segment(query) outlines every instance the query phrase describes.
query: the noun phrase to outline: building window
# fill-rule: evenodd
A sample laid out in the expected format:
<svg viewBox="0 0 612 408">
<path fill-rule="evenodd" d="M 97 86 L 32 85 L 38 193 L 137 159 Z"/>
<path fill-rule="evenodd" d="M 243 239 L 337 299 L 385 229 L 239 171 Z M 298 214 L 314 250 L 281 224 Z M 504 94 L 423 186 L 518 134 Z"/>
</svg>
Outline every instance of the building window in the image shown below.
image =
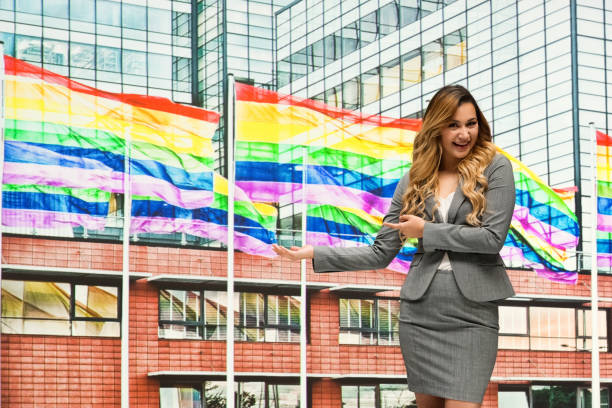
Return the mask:
<svg viewBox="0 0 612 408">
<path fill-rule="evenodd" d="M 529 391 L 528 387 L 512 387 L 507 389 L 503 388 L 503 385 L 500 385 L 498 392 L 498 408 L 530 408 L 529 399 Z"/>
<path fill-rule="evenodd" d="M 441 40 L 439 39 L 423 46 L 422 51 L 422 64 L 423 78 L 424 80 L 438 75 L 443 72 L 443 52 L 442 47 Z"/>
<path fill-rule="evenodd" d="M 559 307 L 521 306 L 499 306 L 499 321 L 500 327 L 499 348 L 504 349 L 543 350 L 578 351 L 587 351 L 591 349 L 591 311 L 587 309 L 563 308 Z M 599 310 L 599 349 L 605 353 L 608 349 L 607 326 L 607 310 Z"/>
<path fill-rule="evenodd" d="M 64 282 L 30 281 L 11 280 L 3 279 L 2 284 L 2 333 L 13 334 L 27 334 L 118 337 L 120 333 L 119 302 L 118 303 L 119 290 L 118 286 L 89 285 Z"/>
<path fill-rule="evenodd" d="M 342 408 L 386 408 L 409 407 L 416 406 L 415 394 L 408 389 L 406 384 L 375 384 L 373 385 L 344 385 L 341 387 L 342 403 Z"/>
<path fill-rule="evenodd" d="M 463 64 L 467 61 L 467 56 L 466 29 L 463 28 L 445 36 L 444 39 L 444 60 L 445 62 L 444 69 L 449 70 Z"/>
<path fill-rule="evenodd" d="M 340 326 L 339 343 L 344 344 L 381 345 L 399 345 L 399 301 L 396 299 L 375 298 L 377 299 L 339 299 Z"/>
<path fill-rule="evenodd" d="M 236 407 L 281 408 L 300 408 L 300 389 L 298 384 L 284 384 L 269 382 L 251 382 L 236 382 Z M 160 408 L 174 408 L 178 407 L 201 408 L 217 408 L 226 407 L 226 381 L 203 381 L 200 385 L 187 385 L 165 386 L 160 387 Z"/>
<path fill-rule="evenodd" d="M 269 342 L 298 342 L 300 334 L 300 300 L 298 296 L 269 295 L 258 293 L 243 292 L 238 294 L 239 298 L 238 319 L 236 323 L 235 339 L 240 341 Z"/>
<path fill-rule="evenodd" d="M 199 290 L 161 289 L 159 293 L 159 338 L 168 338 L 216 340 L 225 340 L 227 335 L 226 331 L 227 319 L 227 293 L 223 291 Z M 274 295 L 246 292 L 235 293 L 234 301 L 235 319 L 235 340 L 239 341 L 266 342 L 298 342 L 300 330 L 300 306 L 299 297 Z"/>
</svg>

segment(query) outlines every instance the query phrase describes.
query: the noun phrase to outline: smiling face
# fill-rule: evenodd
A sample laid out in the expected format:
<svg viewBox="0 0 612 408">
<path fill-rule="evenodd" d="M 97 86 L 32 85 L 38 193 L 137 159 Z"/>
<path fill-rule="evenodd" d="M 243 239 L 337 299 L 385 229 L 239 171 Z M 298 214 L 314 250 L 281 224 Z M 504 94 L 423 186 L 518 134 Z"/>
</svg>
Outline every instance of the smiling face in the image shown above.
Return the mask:
<svg viewBox="0 0 612 408">
<path fill-rule="evenodd" d="M 460 161 L 468 155 L 476 143 L 478 136 L 478 124 L 476 111 L 474 105 L 469 102 L 465 102 L 458 107 L 449 124 L 442 129 L 441 134 L 440 141 L 442 149 L 442 157 L 441 170 L 454 170 Z"/>
</svg>

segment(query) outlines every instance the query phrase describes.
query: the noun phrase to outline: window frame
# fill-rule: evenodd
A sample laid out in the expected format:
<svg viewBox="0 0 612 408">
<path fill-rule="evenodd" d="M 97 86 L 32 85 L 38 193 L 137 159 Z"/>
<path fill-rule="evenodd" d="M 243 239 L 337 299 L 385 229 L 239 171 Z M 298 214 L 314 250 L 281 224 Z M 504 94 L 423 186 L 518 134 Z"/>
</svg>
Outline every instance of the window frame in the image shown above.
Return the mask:
<svg viewBox="0 0 612 408">
<path fill-rule="evenodd" d="M 398 301 L 398 317 L 399 315 L 399 298 L 393 297 L 370 297 L 365 296 L 361 297 L 338 297 L 339 313 L 338 315 L 339 319 L 338 325 L 339 329 L 339 337 L 338 341 L 340 345 L 371 346 L 386 346 L 397 347 L 399 344 L 399 324 L 397 331 L 390 331 L 382 332 L 380 329 L 380 305 L 379 300 L 388 301 Z M 341 317 L 340 310 L 342 300 L 349 301 L 354 300 L 361 301 L 374 301 L 372 328 L 354 327 L 341 326 Z M 340 342 L 340 336 L 344 333 L 349 333 L 351 332 L 359 332 L 360 338 L 365 334 L 375 335 L 375 341 L 369 344 L 360 344 Z M 381 335 L 386 335 L 387 339 L 385 340 L 388 344 L 381 344 Z M 396 342 L 388 340 L 389 335 L 397 339 Z M 392 336 L 394 332 L 397 336 Z M 359 317 L 361 323 L 361 314 Z"/>
</svg>

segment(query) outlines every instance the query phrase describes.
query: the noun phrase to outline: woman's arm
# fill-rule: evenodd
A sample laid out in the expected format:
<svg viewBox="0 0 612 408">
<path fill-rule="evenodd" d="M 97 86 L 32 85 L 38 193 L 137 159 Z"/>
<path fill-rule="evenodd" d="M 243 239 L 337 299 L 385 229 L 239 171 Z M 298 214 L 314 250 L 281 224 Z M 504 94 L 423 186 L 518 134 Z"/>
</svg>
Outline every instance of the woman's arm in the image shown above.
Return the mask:
<svg viewBox="0 0 612 408">
<path fill-rule="evenodd" d="M 460 252 L 483 253 L 497 254 L 501 249 L 505 241 L 513 214 L 515 202 L 515 189 L 512 166 L 509 160 L 504 155 L 497 155 L 491 164 L 488 179 L 488 188 L 485 193 L 486 201 L 486 210 L 482 218 L 482 223 L 480 227 L 442 223 L 425 223 L 423 233 L 423 247 L 426 252 L 438 250 Z"/>
<path fill-rule="evenodd" d="M 374 244 L 369 246 L 348 248 L 319 246 L 314 247 L 313 268 L 315 272 L 329 272 L 363 270 L 381 269 L 387 267 L 403 246 L 398 231 L 383 225 L 377 234 Z M 399 215 L 403 205 L 402 197 L 409 181 L 408 173 L 406 173 L 399 182 L 394 193 L 389 210 L 383 219 L 384 223 L 398 223 Z"/>
</svg>

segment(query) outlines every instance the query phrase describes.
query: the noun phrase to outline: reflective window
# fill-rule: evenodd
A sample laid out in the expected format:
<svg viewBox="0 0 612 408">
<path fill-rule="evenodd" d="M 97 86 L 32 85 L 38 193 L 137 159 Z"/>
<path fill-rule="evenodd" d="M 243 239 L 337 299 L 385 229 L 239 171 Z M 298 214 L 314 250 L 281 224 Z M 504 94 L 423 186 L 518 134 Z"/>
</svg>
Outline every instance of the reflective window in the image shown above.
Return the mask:
<svg viewBox="0 0 612 408">
<path fill-rule="evenodd" d="M 159 338 L 181 338 L 215 340 L 224 340 L 226 336 L 226 317 L 225 312 L 227 305 L 227 292 L 211 291 L 194 291 L 165 289 L 159 291 Z"/>
<path fill-rule="evenodd" d="M 77 1 L 72 1 L 70 5 L 70 18 L 76 20 L 91 22 L 95 22 L 95 7 L 94 0 L 79 0 Z"/>
<path fill-rule="evenodd" d="M 299 341 L 300 324 L 299 315 L 300 302 L 298 296 L 287 296 L 267 295 L 259 293 L 251 293 L 245 292 L 239 294 L 239 311 L 235 321 L 236 327 L 236 340 L 251 341 L 295 342 Z"/>
<path fill-rule="evenodd" d="M 145 7 L 128 4 L 123 3 L 122 6 L 122 23 L 123 27 L 136 29 L 146 30 L 146 18 L 143 17 L 146 15 L 146 9 Z"/>
<path fill-rule="evenodd" d="M 357 22 L 356 22 L 345 27 L 341 30 L 342 48 L 342 55 L 344 56 L 356 50 L 360 47 L 359 42 L 360 38 L 359 33 Z"/>
<path fill-rule="evenodd" d="M 157 78 L 172 79 L 172 57 L 169 55 L 165 55 L 149 53 L 148 56 L 148 60 L 149 76 Z"/>
<path fill-rule="evenodd" d="M 409 390 L 406 384 L 379 384 L 379 393 L 380 407 L 383 408 L 411 407 L 412 406 L 416 407 L 416 403 L 415 394 Z"/>
<path fill-rule="evenodd" d="M 445 70 L 449 70 L 463 64 L 467 61 L 466 46 L 466 31 L 464 27 L 463 29 L 459 30 L 444 37 L 444 48 L 445 66 Z"/>
<path fill-rule="evenodd" d="M 381 78 L 382 96 L 384 97 L 400 91 L 400 63 L 399 59 L 395 59 L 383 65 L 381 69 Z"/>
<path fill-rule="evenodd" d="M 120 3 L 112 1 L 108 1 L 98 0 L 97 4 L 96 17 L 97 23 L 102 24 L 116 26 L 121 26 L 121 14 Z"/>
<path fill-rule="evenodd" d="M 16 58 L 32 62 L 41 62 L 41 39 L 36 37 L 32 37 L 19 35 L 16 35 Z"/>
<path fill-rule="evenodd" d="M 48 16 L 62 18 L 68 18 L 68 0 L 45 0 L 43 3 L 43 15 Z"/>
<path fill-rule="evenodd" d="M 326 64 L 338 59 L 341 58 L 342 52 L 342 37 L 337 33 L 326 36 L 324 39 L 325 57 L 325 62 Z"/>
<path fill-rule="evenodd" d="M 359 76 L 343 83 L 342 88 L 342 102 L 341 106 L 346 109 L 355 110 L 360 106 L 360 85 Z"/>
<path fill-rule="evenodd" d="M 575 386 L 567 385 L 533 385 L 531 388 L 531 394 L 533 399 L 532 404 L 533 407 L 551 408 L 555 407 L 564 408 L 573 408 L 577 406 L 577 389 Z M 555 402 L 559 400 L 559 404 Z"/>
<path fill-rule="evenodd" d="M 310 48 L 309 61 L 310 70 L 315 70 L 324 66 L 324 40 L 320 40 L 312 44 Z"/>
<path fill-rule="evenodd" d="M 529 401 L 529 389 L 504 390 L 500 389 L 498 392 L 498 408 L 530 408 Z"/>
<path fill-rule="evenodd" d="M 383 36 L 395 31 L 399 28 L 399 5 L 395 1 L 384 6 L 379 10 L 379 14 L 380 34 Z"/>
<path fill-rule="evenodd" d="M 342 101 L 342 86 L 337 86 L 329 89 L 325 91 L 325 100 L 327 104 L 338 107 L 342 107 L 343 102 Z"/>
<path fill-rule="evenodd" d="M 203 408 L 200 389 L 192 387 L 183 386 L 181 387 L 160 387 L 160 408 Z M 225 395 L 221 393 L 223 400 L 225 403 Z"/>
<path fill-rule="evenodd" d="M 399 344 L 398 340 L 399 332 L 399 301 L 396 299 L 386 299 L 379 298 L 375 299 L 340 299 L 339 309 L 340 317 L 340 335 L 339 344 L 364 344 L 395 345 Z"/>
<path fill-rule="evenodd" d="M 16 0 L 16 10 L 20 12 L 30 13 L 35 14 L 41 14 L 41 0 Z"/>
<path fill-rule="evenodd" d="M 0 33 L 1 35 L 0 39 L 1 38 L 4 43 L 4 53 L 11 56 L 15 56 L 15 41 L 14 34 L 12 33 Z"/>
<path fill-rule="evenodd" d="M 67 42 L 63 41 L 49 40 L 45 39 L 43 47 L 43 62 L 45 63 L 59 65 L 68 65 L 68 46 Z"/>
<path fill-rule="evenodd" d="M 148 16 L 148 26 L 150 31 L 154 31 L 169 34 L 172 32 L 172 28 L 171 11 L 149 7 L 147 10 Z"/>
<path fill-rule="evenodd" d="M 380 99 L 380 79 L 379 68 L 376 68 L 365 73 L 361 75 L 362 93 L 362 106 L 364 106 L 374 102 Z"/>
<path fill-rule="evenodd" d="M 421 74 L 422 70 L 421 65 L 421 55 L 420 50 L 416 50 L 402 56 L 401 58 L 402 70 L 401 68 L 402 89 L 410 86 L 416 83 L 421 82 Z"/>
<path fill-rule="evenodd" d="M 106 71 L 119 72 L 121 71 L 121 50 L 116 48 L 98 46 L 96 51 L 97 53 L 97 69 Z"/>
<path fill-rule="evenodd" d="M 343 408 L 375 408 L 376 396 L 376 386 L 354 386 L 346 385 L 341 387 L 342 403 Z"/>
<path fill-rule="evenodd" d="M 591 311 L 587 309 L 563 308 L 559 307 L 519 306 L 499 306 L 499 322 L 500 328 L 499 345 L 500 349 L 549 350 L 574 351 L 591 349 Z M 607 351 L 607 310 L 599 310 L 599 346 L 601 351 Z"/>
<path fill-rule="evenodd" d="M 172 12 L 172 34 L 176 36 L 185 37 L 190 37 L 191 33 L 191 13 Z"/>
<path fill-rule="evenodd" d="M 407 25 L 419 19 L 419 13 L 418 0 L 400 0 L 400 23 L 402 27 Z"/>
<path fill-rule="evenodd" d="M 423 46 L 422 53 L 422 62 L 423 78 L 424 80 L 433 77 L 442 73 L 443 65 L 443 55 L 442 48 L 440 39 L 430 43 Z"/>
<path fill-rule="evenodd" d="M 0 9 L 9 10 L 13 10 L 14 6 L 14 0 L 0 0 Z"/>
<path fill-rule="evenodd" d="M 115 337 L 119 335 L 119 306 L 118 301 L 119 291 L 117 286 L 77 285 L 73 283 L 29 281 L 2 280 L 2 333 L 90 336 Z"/>
<path fill-rule="evenodd" d="M 377 16 L 378 16 L 378 11 L 375 11 L 361 18 L 360 22 L 360 26 L 361 34 L 360 38 L 364 45 L 368 44 L 374 41 L 378 38 L 379 32 L 379 28 Z"/>
<path fill-rule="evenodd" d="M 124 73 L 138 75 L 146 75 L 146 55 L 144 52 L 127 50 L 124 49 L 123 52 L 122 64 Z"/>
<path fill-rule="evenodd" d="M 71 66 L 81 68 L 94 68 L 95 64 L 94 53 L 94 46 L 84 44 L 74 43 L 70 43 L 70 62 Z"/>
</svg>

